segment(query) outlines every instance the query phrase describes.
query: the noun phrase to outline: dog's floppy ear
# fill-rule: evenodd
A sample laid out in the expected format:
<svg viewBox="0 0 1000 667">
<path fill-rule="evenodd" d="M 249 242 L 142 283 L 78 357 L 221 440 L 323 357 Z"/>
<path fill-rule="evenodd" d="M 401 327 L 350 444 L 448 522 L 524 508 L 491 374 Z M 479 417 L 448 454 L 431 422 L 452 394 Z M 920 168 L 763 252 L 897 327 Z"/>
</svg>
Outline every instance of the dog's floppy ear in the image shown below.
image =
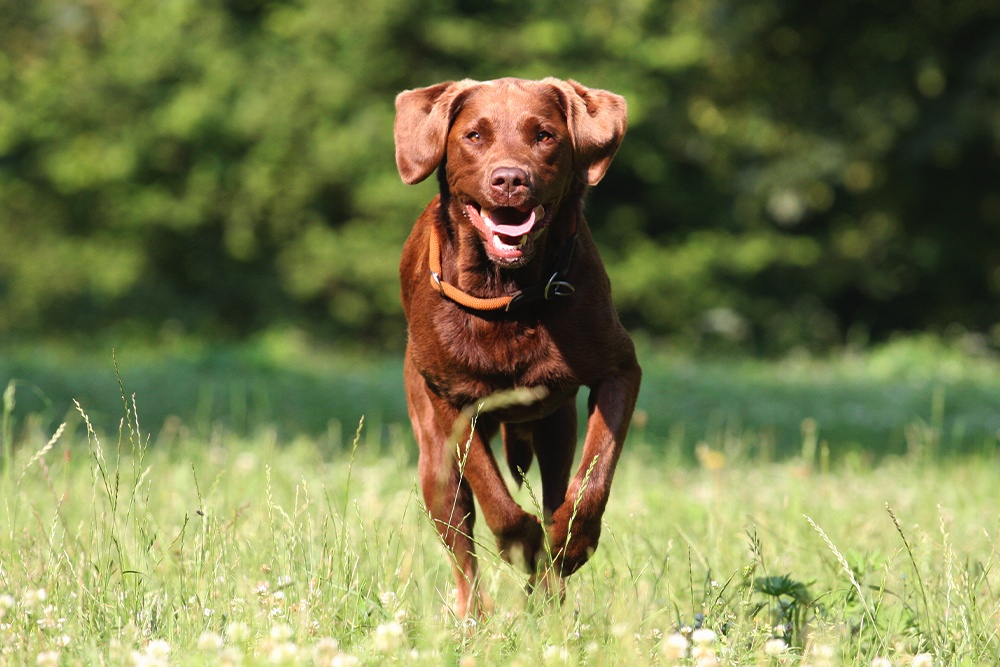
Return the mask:
<svg viewBox="0 0 1000 667">
<path fill-rule="evenodd" d="M 444 156 L 449 128 L 456 109 L 456 105 L 467 91 L 479 82 L 468 80 L 441 83 L 433 86 L 405 91 L 397 95 L 395 102 L 396 112 L 394 130 L 396 163 L 402 179 L 406 184 L 415 184 L 425 179 L 437 168 Z"/>
<path fill-rule="evenodd" d="M 562 97 L 573 142 L 577 167 L 586 172 L 587 185 L 596 185 L 604 176 L 624 136 L 627 125 L 627 109 L 626 100 L 618 95 L 604 90 L 588 88 L 572 80 L 565 81 L 550 78 L 544 81 L 557 87 Z"/>
</svg>

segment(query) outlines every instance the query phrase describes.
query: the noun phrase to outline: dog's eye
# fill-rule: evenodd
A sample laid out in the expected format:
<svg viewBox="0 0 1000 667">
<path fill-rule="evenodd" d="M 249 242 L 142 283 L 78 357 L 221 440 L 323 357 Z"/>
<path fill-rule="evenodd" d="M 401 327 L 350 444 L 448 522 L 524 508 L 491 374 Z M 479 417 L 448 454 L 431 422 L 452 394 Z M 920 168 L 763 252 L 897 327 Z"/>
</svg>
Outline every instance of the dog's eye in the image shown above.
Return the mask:
<svg viewBox="0 0 1000 667">
<path fill-rule="evenodd" d="M 543 131 L 539 131 L 536 137 L 536 141 L 539 143 L 548 143 L 555 140 L 555 138 L 553 134 L 547 131 L 541 130 Z"/>
<path fill-rule="evenodd" d="M 471 143 L 477 143 L 481 141 L 481 135 L 475 131 L 470 131 L 466 136 L 467 141 Z"/>
</svg>

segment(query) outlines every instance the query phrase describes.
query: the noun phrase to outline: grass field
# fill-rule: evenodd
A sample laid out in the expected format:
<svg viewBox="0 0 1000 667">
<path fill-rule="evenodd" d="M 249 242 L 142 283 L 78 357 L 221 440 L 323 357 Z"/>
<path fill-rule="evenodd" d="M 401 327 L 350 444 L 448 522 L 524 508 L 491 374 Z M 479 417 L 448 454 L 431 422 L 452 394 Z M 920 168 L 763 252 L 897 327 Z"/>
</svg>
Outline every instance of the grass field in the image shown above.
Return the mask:
<svg viewBox="0 0 1000 667">
<path fill-rule="evenodd" d="M 390 378 L 396 362 L 302 361 L 317 374 L 343 368 L 350 381 L 378 418 L 354 439 L 354 423 L 316 428 L 255 415 L 252 400 L 230 402 L 227 422 L 211 411 L 164 419 L 162 404 L 219 378 L 194 369 L 186 383 L 143 387 L 133 400 L 129 377 L 148 378 L 156 373 L 120 363 L 126 388 L 116 405 L 79 393 L 81 410 L 47 407 L 31 419 L 20 397 L 38 396 L 50 376 L 71 384 L 86 375 L 88 361 L 59 372 L 56 353 L 33 363 L 39 379 L 24 376 L 28 354 L 11 357 L 21 370 L 4 412 L 3 508 L 0 512 L 0 664 L 230 664 L 603 665 L 607 664 L 990 665 L 1000 664 L 1000 601 L 997 596 L 1000 467 L 996 466 L 997 362 L 910 345 L 834 362 L 710 362 L 649 360 L 642 415 L 619 467 L 600 547 L 591 562 L 569 581 L 565 603 L 522 593 L 526 577 L 497 558 L 485 528 L 478 534 L 486 585 L 497 611 L 477 625 L 454 618 L 449 611 L 450 564 L 419 501 L 410 429 L 399 421 Z M 687 414 L 656 407 L 687 382 Z M 285 362 L 276 380 L 313 377 Z M 94 433 L 87 427 L 90 403 L 101 411 Z M 101 394 L 118 390 L 113 368 L 106 381 Z M 261 362 L 247 374 L 274 372 Z M 530 487 L 517 497 L 530 507 Z M 65 413 L 65 429 L 49 422 Z M 716 419 L 698 432 L 694 422 Z"/>
</svg>

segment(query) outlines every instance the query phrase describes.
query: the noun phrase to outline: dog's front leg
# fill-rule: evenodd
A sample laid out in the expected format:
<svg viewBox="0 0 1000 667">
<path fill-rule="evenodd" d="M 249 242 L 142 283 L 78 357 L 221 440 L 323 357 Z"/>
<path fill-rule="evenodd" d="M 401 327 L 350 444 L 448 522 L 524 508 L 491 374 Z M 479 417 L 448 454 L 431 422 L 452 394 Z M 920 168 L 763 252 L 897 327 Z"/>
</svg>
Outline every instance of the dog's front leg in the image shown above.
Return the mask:
<svg viewBox="0 0 1000 667">
<path fill-rule="evenodd" d="M 503 478 L 484 432 L 492 432 L 496 425 L 488 422 L 489 418 L 484 416 L 472 434 L 466 432 L 459 441 L 458 453 L 464 477 L 470 485 L 479 503 L 484 519 L 496 538 L 498 551 L 506 561 L 516 563 L 521 560 L 527 572 L 533 572 L 537 561 L 541 554 L 544 541 L 544 533 L 538 518 L 526 512 L 513 498 Z"/>
<path fill-rule="evenodd" d="M 634 357 L 619 373 L 592 386 L 589 402 L 590 414 L 581 462 L 577 472 L 571 481 L 563 503 L 553 514 L 549 532 L 550 542 L 556 572 L 564 576 L 572 574 L 588 560 L 596 548 L 601 530 L 601 519 L 606 506 L 615 469 L 628 429 L 641 382 L 641 371 Z"/>
</svg>

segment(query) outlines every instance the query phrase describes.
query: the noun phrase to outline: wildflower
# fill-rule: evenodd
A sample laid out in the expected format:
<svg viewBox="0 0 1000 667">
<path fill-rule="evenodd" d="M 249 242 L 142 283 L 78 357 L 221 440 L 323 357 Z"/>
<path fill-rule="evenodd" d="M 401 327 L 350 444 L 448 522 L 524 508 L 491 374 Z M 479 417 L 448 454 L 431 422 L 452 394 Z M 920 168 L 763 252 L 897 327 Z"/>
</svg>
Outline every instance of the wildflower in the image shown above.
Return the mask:
<svg viewBox="0 0 1000 667">
<path fill-rule="evenodd" d="M 787 650 L 788 646 L 784 640 L 780 638 L 773 638 L 764 643 L 764 653 L 773 657 L 781 655 Z"/>
<path fill-rule="evenodd" d="M 152 657 L 167 660 L 171 651 L 171 647 L 167 641 L 160 639 L 153 639 L 148 644 L 146 648 L 146 653 Z"/>
<path fill-rule="evenodd" d="M 59 651 L 44 651 L 37 654 L 36 663 L 39 667 L 57 667 L 60 663 L 60 655 Z"/>
<path fill-rule="evenodd" d="M 60 628 L 64 625 L 66 618 L 57 618 L 55 606 L 47 605 L 42 612 L 42 616 L 38 619 L 37 623 L 40 629 L 45 630 L 52 630 Z"/>
<path fill-rule="evenodd" d="M 16 605 L 16 601 L 14 597 L 8 594 L 0 595 L 0 620 L 4 617 L 8 611 Z"/>
<path fill-rule="evenodd" d="M 325 637 L 318 640 L 314 647 L 314 662 L 318 665 L 330 665 L 336 656 L 340 653 L 339 648 L 339 643 L 335 638 Z"/>
<path fill-rule="evenodd" d="M 152 639 L 146 646 L 144 651 L 133 651 L 131 655 L 133 664 L 137 667 L 161 667 L 169 664 L 169 656 L 171 649 L 169 643 L 161 639 Z"/>
<path fill-rule="evenodd" d="M 695 659 L 694 663 L 696 667 L 717 667 L 719 663 L 718 658 L 714 650 L 710 645 L 702 643 L 698 643 L 691 649 L 691 656 Z"/>
<path fill-rule="evenodd" d="M 275 642 L 270 649 L 268 653 L 268 659 L 271 663 L 280 664 L 291 662 L 296 658 L 299 649 L 295 643 L 288 641 L 283 642 Z"/>
<path fill-rule="evenodd" d="M 872 660 L 871 667 L 892 667 L 891 660 L 885 657 L 877 657 Z"/>
<path fill-rule="evenodd" d="M 374 640 L 375 649 L 383 653 L 389 653 L 393 652 L 402 646 L 405 636 L 403 627 L 397 622 L 394 621 L 380 625 L 375 629 Z"/>
<path fill-rule="evenodd" d="M 697 645 L 708 646 L 714 644 L 717 640 L 717 634 L 712 630 L 705 628 L 700 628 L 693 631 L 691 638 L 693 643 Z"/>
<path fill-rule="evenodd" d="M 275 624 L 270 631 L 270 638 L 276 642 L 280 642 L 289 641 L 294 635 L 294 630 L 288 624 Z"/>
<path fill-rule="evenodd" d="M 197 641 L 197 648 L 202 651 L 218 651 L 222 649 L 224 644 L 223 639 L 219 634 L 209 631 L 205 631 L 200 634 Z"/>
<path fill-rule="evenodd" d="M 284 575 L 277 578 L 277 586 L 282 588 L 290 586 L 292 583 L 292 577 L 289 575 Z"/>
<path fill-rule="evenodd" d="M 218 663 L 219 667 L 240 667 L 243 663 L 243 654 L 235 647 L 230 646 L 222 648 L 218 655 Z"/>
<path fill-rule="evenodd" d="M 569 664 L 569 652 L 565 646 L 561 646 L 547 645 L 543 652 L 543 662 L 547 665 Z"/>
<path fill-rule="evenodd" d="M 330 667 L 356 667 L 361 664 L 358 658 L 352 655 L 344 653 L 339 653 L 333 660 Z"/>
<path fill-rule="evenodd" d="M 23 602 L 29 608 L 37 606 L 44 603 L 47 598 L 47 592 L 43 587 L 38 589 L 30 589 L 26 590 L 23 596 Z"/>
<path fill-rule="evenodd" d="M 232 642 L 243 642 L 250 638 L 250 628 L 245 622 L 232 622 L 227 625 L 224 632 L 227 639 Z"/>
<path fill-rule="evenodd" d="M 921 653 L 914 656 L 911 662 L 911 667 L 933 667 L 933 656 L 929 653 Z"/>
<path fill-rule="evenodd" d="M 397 604 L 398 600 L 396 593 L 392 591 L 386 591 L 380 594 L 379 598 L 383 606 L 390 608 L 395 608 Z"/>
<path fill-rule="evenodd" d="M 666 661 L 680 661 L 687 657 L 688 651 L 688 639 L 679 633 L 674 633 L 665 638 L 661 643 L 660 648 L 661 654 Z"/>
</svg>

